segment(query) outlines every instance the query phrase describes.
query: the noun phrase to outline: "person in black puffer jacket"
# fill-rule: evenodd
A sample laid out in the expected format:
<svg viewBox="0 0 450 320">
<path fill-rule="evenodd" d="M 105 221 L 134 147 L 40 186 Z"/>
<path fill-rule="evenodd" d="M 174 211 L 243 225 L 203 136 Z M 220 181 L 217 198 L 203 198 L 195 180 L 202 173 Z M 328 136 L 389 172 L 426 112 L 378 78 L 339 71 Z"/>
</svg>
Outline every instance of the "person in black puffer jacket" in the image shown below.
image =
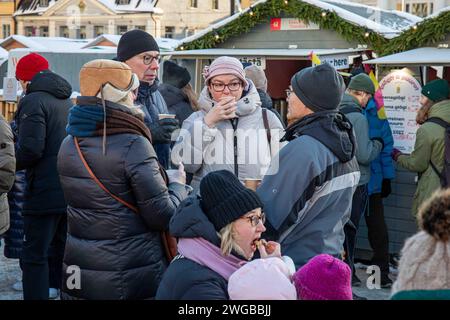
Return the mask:
<svg viewBox="0 0 450 320">
<path fill-rule="evenodd" d="M 65 127 L 69 110 L 72 105 L 70 98 L 72 91 L 70 84 L 60 76 L 48 70 L 48 60 L 34 52 L 21 58 L 16 66 L 16 78 L 20 80 L 25 96 L 20 100 L 16 119 L 18 128 L 18 136 L 16 146 L 17 171 L 26 169 L 26 178 L 25 199 L 23 208 L 24 226 L 24 240 L 21 261 L 23 276 L 24 299 L 48 299 L 49 295 L 48 260 L 48 249 L 53 243 L 58 266 L 56 273 L 60 277 L 67 228 L 66 213 L 66 204 L 59 180 L 56 165 L 59 148 L 66 135 Z"/>
<path fill-rule="evenodd" d="M 175 257 L 163 277 L 156 296 L 156 300 L 228 300 L 228 280 L 231 274 L 252 258 L 257 248 L 256 241 L 266 229 L 263 224 L 265 220 L 261 202 L 258 196 L 254 191 L 243 186 L 234 174 L 224 169 L 207 174 L 202 180 L 200 186 L 200 198 L 190 198 L 183 202 L 179 209 L 170 221 L 170 233 L 179 238 L 178 245 L 179 255 Z M 270 257 L 264 252 L 260 249 L 261 257 Z"/>
<path fill-rule="evenodd" d="M 191 77 L 187 69 L 178 65 L 174 62 L 170 61 L 166 61 L 163 66 L 163 84 L 160 85 L 158 89 L 166 102 L 169 112 L 176 115 L 176 117 L 181 125 L 193 112 L 199 110 L 197 98 L 190 84 Z"/>
<path fill-rule="evenodd" d="M 71 109 L 67 130 L 69 135 L 62 144 L 58 157 L 58 169 L 62 185 L 68 204 L 68 236 L 64 260 L 63 299 L 148 299 L 154 297 L 161 278 L 168 264 L 161 239 L 161 232 L 167 230 L 170 219 L 179 203 L 187 196 L 184 171 L 168 170 L 168 188 L 151 142 L 150 132 L 145 125 L 142 111 L 133 105 L 134 96 L 133 92 L 139 85 L 138 78 L 126 64 L 114 61 L 101 59 L 91 61 L 84 65 L 80 72 L 81 97 L 77 98 L 77 105 Z M 79 152 L 82 154 L 93 173 L 108 191 L 103 190 L 94 180 L 83 163 Z M 80 283 L 72 282 L 73 265 L 78 266 Z M 77 152 L 76 140 L 81 150 Z"/>
</svg>

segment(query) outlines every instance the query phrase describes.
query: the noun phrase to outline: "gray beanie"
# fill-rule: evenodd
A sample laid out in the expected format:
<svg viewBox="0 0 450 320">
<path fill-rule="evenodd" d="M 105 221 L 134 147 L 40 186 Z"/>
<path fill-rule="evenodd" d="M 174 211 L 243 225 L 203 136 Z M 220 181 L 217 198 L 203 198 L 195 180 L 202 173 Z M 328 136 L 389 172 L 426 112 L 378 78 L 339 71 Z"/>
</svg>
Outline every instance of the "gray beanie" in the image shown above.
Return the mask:
<svg viewBox="0 0 450 320">
<path fill-rule="evenodd" d="M 345 89 L 344 81 L 341 75 L 337 73 L 335 69 L 328 63 L 325 63 L 317 66 L 305 68 L 296 73 L 291 80 L 291 84 L 294 92 L 301 101 L 310 109 L 315 112 L 337 109 L 342 99 Z"/>
<path fill-rule="evenodd" d="M 255 65 L 250 65 L 244 69 L 246 77 L 252 81 L 257 89 L 267 92 L 267 79 L 265 73 L 263 69 Z"/>
</svg>

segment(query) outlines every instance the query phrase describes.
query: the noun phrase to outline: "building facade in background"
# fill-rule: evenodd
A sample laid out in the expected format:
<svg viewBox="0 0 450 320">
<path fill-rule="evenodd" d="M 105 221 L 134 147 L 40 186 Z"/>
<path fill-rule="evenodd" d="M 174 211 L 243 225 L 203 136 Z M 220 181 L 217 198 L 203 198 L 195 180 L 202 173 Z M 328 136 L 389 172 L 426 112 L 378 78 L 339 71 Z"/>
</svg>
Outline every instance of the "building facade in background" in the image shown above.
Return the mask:
<svg viewBox="0 0 450 320">
<path fill-rule="evenodd" d="M 12 34 L 14 33 L 14 22 L 13 15 L 15 11 L 15 1 L 4 0 L 0 0 L 0 23 L 1 27 L 0 34 L 0 38 L 6 38 Z"/>
<path fill-rule="evenodd" d="M 347 1 L 364 4 L 370 6 L 375 6 L 383 9 L 404 11 L 421 17 L 425 17 L 434 13 L 450 5 L 450 0 L 347 0 Z"/>
<path fill-rule="evenodd" d="M 164 37 L 178 39 L 193 34 L 199 30 L 206 28 L 210 24 L 230 15 L 230 7 L 231 1 L 227 0 L 96 0 L 20 0 L 14 15 L 17 21 L 17 35 L 80 38 L 93 38 L 103 34 L 120 35 L 129 30 L 136 28 L 144 30 L 157 37 Z"/>
</svg>

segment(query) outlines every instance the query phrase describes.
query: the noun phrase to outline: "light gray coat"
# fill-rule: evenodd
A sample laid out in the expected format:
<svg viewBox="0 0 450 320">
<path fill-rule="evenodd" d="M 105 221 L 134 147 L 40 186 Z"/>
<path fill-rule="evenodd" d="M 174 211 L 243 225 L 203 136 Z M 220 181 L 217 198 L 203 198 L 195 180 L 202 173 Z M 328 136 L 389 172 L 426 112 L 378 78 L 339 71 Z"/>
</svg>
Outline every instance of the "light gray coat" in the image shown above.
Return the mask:
<svg viewBox="0 0 450 320">
<path fill-rule="evenodd" d="M 9 210 L 7 198 L 7 193 L 13 185 L 15 176 L 16 163 L 14 149 L 14 141 L 11 128 L 2 115 L 0 115 L 0 235 L 6 232 L 9 228 Z"/>
</svg>

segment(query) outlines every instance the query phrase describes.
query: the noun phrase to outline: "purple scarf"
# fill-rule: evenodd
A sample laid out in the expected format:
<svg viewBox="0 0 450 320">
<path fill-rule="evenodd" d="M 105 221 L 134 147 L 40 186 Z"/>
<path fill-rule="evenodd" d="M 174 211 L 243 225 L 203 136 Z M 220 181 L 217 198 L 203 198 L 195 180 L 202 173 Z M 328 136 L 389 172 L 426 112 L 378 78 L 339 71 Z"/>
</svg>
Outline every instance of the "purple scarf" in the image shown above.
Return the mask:
<svg viewBox="0 0 450 320">
<path fill-rule="evenodd" d="M 238 269 L 248 262 L 238 258 L 230 254 L 229 256 L 224 256 L 219 248 L 202 238 L 198 237 L 196 238 L 180 238 L 177 247 L 179 253 L 185 257 L 211 269 L 219 274 L 228 281 L 229 277 Z"/>
</svg>

